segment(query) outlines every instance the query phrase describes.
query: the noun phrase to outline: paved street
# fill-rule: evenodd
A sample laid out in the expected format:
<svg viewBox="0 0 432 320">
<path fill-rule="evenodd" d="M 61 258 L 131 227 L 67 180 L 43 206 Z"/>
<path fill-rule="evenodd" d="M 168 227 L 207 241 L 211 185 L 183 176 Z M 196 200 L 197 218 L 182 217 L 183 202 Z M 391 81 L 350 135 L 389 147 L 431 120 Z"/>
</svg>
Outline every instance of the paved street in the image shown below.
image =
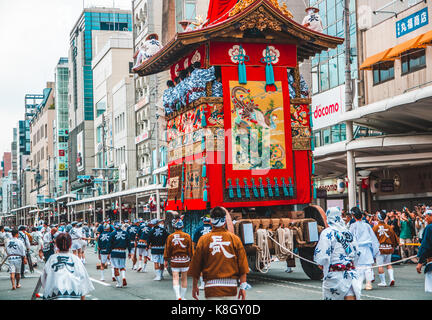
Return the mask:
<svg viewBox="0 0 432 320">
<path fill-rule="evenodd" d="M 154 281 L 153 264 L 148 264 L 148 273 L 139 273 L 131 270 L 131 260 L 127 261 L 127 272 L 126 277 L 129 285 L 125 288 L 115 288 L 115 283 L 111 281 L 111 270 L 105 271 L 106 282 L 99 281 L 100 274 L 96 267 L 97 257 L 91 246 L 87 251 L 87 269 L 96 289 L 86 299 L 91 300 L 165 300 L 174 298 L 171 278 L 166 271 L 164 281 Z M 247 291 L 247 299 L 262 300 L 321 300 L 321 281 L 311 281 L 302 270 L 297 260 L 297 266 L 291 274 L 284 273 L 285 263 L 281 262 L 274 262 L 270 271 L 266 274 L 256 273 L 248 275 L 248 281 L 253 288 Z M 363 291 L 362 299 L 367 300 L 432 300 L 432 295 L 424 293 L 424 274 L 418 275 L 413 264 L 395 265 L 396 286 L 381 288 L 374 283 L 374 289 L 370 291 Z M 25 278 L 22 282 L 22 288 L 14 291 L 10 289 L 9 275 L 3 270 L 0 274 L 0 300 L 29 300 L 42 268 L 38 267 L 34 274 L 27 273 Z M 191 295 L 191 287 L 192 281 L 189 277 L 189 288 L 187 294 L 187 299 L 193 299 Z M 377 269 L 375 273 L 377 278 Z"/>
</svg>

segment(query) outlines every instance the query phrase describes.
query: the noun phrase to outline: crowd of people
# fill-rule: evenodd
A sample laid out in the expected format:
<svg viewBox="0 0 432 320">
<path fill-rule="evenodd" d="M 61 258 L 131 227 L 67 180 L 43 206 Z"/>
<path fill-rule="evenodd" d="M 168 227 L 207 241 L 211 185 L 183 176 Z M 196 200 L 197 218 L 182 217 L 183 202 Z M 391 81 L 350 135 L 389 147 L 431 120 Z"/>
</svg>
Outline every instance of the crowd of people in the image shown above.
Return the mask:
<svg viewBox="0 0 432 320">
<path fill-rule="evenodd" d="M 388 211 L 380 210 L 373 214 L 361 211 L 358 207 L 354 207 L 347 211 L 333 206 L 326 211 L 327 227 L 322 231 L 314 253 L 314 260 L 324 272 L 323 293 L 324 299 L 335 300 L 343 299 L 348 300 L 360 299 L 362 289 L 372 290 L 372 283 L 375 279 L 372 269 L 377 267 L 380 281 L 377 286 L 383 287 L 387 286 L 384 268 L 386 268 L 389 278 L 389 286 L 395 286 L 394 271 L 392 267 L 392 263 L 417 263 L 416 270 L 419 274 L 426 263 L 425 274 L 425 292 L 432 292 L 432 209 L 423 205 L 415 207 L 413 212 L 404 207 L 402 211 L 394 210 Z"/>
<path fill-rule="evenodd" d="M 105 281 L 104 271 L 110 266 L 112 278 L 118 289 L 127 286 L 126 275 L 126 258 L 132 259 L 132 270 L 145 273 L 147 264 L 150 260 L 154 265 L 155 281 L 162 280 L 165 269 L 171 268 L 175 298 L 184 301 L 187 289 L 187 276 L 189 271 L 193 278 L 193 298 L 198 299 L 199 291 L 203 290 L 207 299 L 224 297 L 235 298 L 239 286 L 239 298 L 244 299 L 246 295 L 244 290 L 248 287 L 246 280 L 246 275 L 249 269 L 244 248 L 240 238 L 225 229 L 227 210 L 221 207 L 214 207 L 210 213 L 202 218 L 202 225 L 197 228 L 192 237 L 183 231 L 183 217 L 173 212 L 172 228 L 175 232 L 169 233 L 165 225 L 165 221 L 161 219 L 124 221 L 112 221 L 108 218 L 101 223 L 91 224 L 76 222 L 47 225 L 44 221 L 40 226 L 29 229 L 24 224 L 17 228 L 0 227 L 0 262 L 7 261 L 13 291 L 21 287 L 20 280 L 24 276 L 26 267 L 32 269 L 39 262 L 45 262 L 41 279 L 42 299 L 85 299 L 86 294 L 95 289 L 85 267 L 86 262 L 85 253 L 87 245 L 93 246 L 100 261 L 97 265 L 101 275 L 100 280 Z M 38 254 L 36 258 L 31 259 L 31 252 Z"/>
<path fill-rule="evenodd" d="M 172 273 L 172 282 L 175 299 L 184 300 L 186 295 L 188 274 L 193 277 L 192 296 L 198 300 L 199 290 L 204 290 L 206 299 L 236 298 L 245 299 L 248 286 L 246 279 L 249 268 L 244 247 L 239 237 L 226 228 L 228 212 L 224 207 L 214 207 L 208 215 L 202 216 L 202 225 L 197 228 L 192 236 L 182 231 L 184 226 L 183 217 L 174 211 L 169 212 L 174 218 L 171 222 L 173 232 L 169 232 L 163 219 L 112 221 L 108 218 L 101 223 L 89 224 L 75 221 L 49 225 L 44 222 L 37 226 L 0 227 L 0 263 L 7 262 L 13 291 L 19 288 L 26 269 L 32 270 L 39 263 L 44 262 L 41 284 L 44 299 L 83 299 L 94 288 L 85 266 L 87 246 L 93 246 L 100 262 L 96 265 L 100 272 L 100 281 L 106 281 L 104 271 L 110 267 L 112 279 L 118 289 L 126 286 L 126 259 L 132 259 L 132 270 L 136 272 L 146 272 L 148 262 L 154 263 L 155 281 L 162 281 L 165 269 L 170 268 Z M 378 268 L 379 282 L 378 287 L 395 286 L 393 263 L 417 263 L 417 273 L 425 264 L 425 292 L 432 292 L 432 210 L 425 206 L 417 206 L 412 212 L 405 207 L 401 212 L 381 210 L 372 215 L 355 207 L 346 212 L 336 207 L 329 208 L 326 213 L 326 228 L 321 232 L 314 254 L 314 261 L 323 271 L 323 298 L 328 299 L 360 299 L 362 289 L 371 290 L 374 279 L 373 268 Z M 385 270 L 390 280 L 387 284 Z"/>
</svg>

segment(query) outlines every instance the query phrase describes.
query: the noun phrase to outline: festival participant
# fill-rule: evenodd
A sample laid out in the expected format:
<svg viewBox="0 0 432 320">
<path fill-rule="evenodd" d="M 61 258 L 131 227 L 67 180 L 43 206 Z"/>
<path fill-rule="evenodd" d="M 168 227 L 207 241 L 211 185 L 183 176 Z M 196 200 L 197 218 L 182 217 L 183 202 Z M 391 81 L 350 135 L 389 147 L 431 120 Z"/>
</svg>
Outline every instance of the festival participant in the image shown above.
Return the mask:
<svg viewBox="0 0 432 320">
<path fill-rule="evenodd" d="M 175 88 L 174 82 L 172 80 L 168 80 L 166 84 L 168 88 L 165 91 L 164 89 L 163 98 L 163 105 L 165 110 L 165 114 L 168 115 L 172 113 L 173 112 L 174 100 L 175 96 L 173 93 L 173 92 Z"/>
<path fill-rule="evenodd" d="M 140 227 L 136 237 L 136 253 L 138 257 L 138 267 L 137 271 L 140 272 L 146 272 L 147 263 L 149 259 L 148 244 L 148 237 L 150 232 L 150 228 L 146 222 L 141 222 Z"/>
<path fill-rule="evenodd" d="M 110 234 L 109 242 L 107 250 L 110 259 L 114 270 L 115 277 L 117 281 L 116 287 L 119 288 L 127 286 L 126 276 L 126 250 L 128 250 L 128 258 L 131 259 L 131 252 L 130 241 L 129 236 L 127 232 L 121 229 L 122 225 L 118 222 L 115 222 L 114 225 L 115 230 Z M 122 281 L 120 281 L 120 271 L 121 273 L 121 277 Z"/>
<path fill-rule="evenodd" d="M 146 38 L 136 57 L 136 63 L 133 68 L 134 68 L 138 67 L 141 63 L 148 59 L 160 50 L 162 47 L 161 43 L 158 40 L 158 35 L 154 33 L 153 34 L 149 34 Z"/>
<path fill-rule="evenodd" d="M 151 251 L 151 259 L 154 263 L 155 272 L 156 276 L 153 280 L 159 281 L 163 280 L 164 262 L 164 256 L 163 256 L 166 240 L 169 234 L 168 233 L 164 226 L 164 220 L 160 219 L 152 219 L 151 224 L 155 226 L 150 231 L 148 237 L 148 245 Z"/>
<path fill-rule="evenodd" d="M 221 78 L 220 74 L 217 75 L 215 74 L 216 79 L 212 82 L 212 97 L 222 97 L 223 95 L 223 91 L 222 87 Z"/>
<path fill-rule="evenodd" d="M 20 225 L 18 228 L 18 238 L 24 243 L 26 250 L 26 257 L 28 257 L 31 247 L 30 243 L 31 243 L 29 238 L 26 232 L 27 227 L 24 225 Z M 21 266 L 21 278 L 25 278 L 25 274 L 24 276 L 26 264 L 23 263 Z"/>
<path fill-rule="evenodd" d="M 389 275 L 390 281 L 390 286 L 393 286 L 395 284 L 394 275 L 394 271 L 391 265 L 391 256 L 398 244 L 399 240 L 392 228 L 384 222 L 386 215 L 386 211 L 382 211 L 377 213 L 378 224 L 374 226 L 373 230 L 379 242 L 379 253 L 376 258 L 376 262 L 378 266 L 387 264 L 387 270 Z M 384 269 L 383 267 L 378 267 L 378 271 L 380 280 L 381 282 L 377 285 L 384 287 L 388 284 L 386 284 Z"/>
<path fill-rule="evenodd" d="M 129 226 L 126 230 L 126 231 L 128 234 L 130 239 L 133 257 L 132 256 L 133 267 L 132 265 L 132 270 L 136 270 L 137 268 L 136 264 L 137 260 L 136 253 L 137 249 L 136 248 L 136 240 L 137 234 L 139 230 L 139 220 L 135 219 L 133 222 L 133 225 Z"/>
<path fill-rule="evenodd" d="M 182 70 L 181 69 L 179 79 L 180 77 L 180 81 L 175 87 L 175 89 L 177 93 L 177 98 L 178 98 L 176 110 L 178 110 L 183 107 L 186 106 L 186 98 L 188 90 L 187 83 L 187 81 L 188 75 L 186 70 Z"/>
<path fill-rule="evenodd" d="M 424 229 L 422 241 L 417 255 L 418 259 L 418 263 L 416 269 L 418 273 L 421 273 L 422 266 L 425 264 L 425 271 L 424 269 L 425 277 L 425 292 L 432 292 L 432 210 L 429 209 L 424 212 L 423 216 L 424 216 L 427 223 L 426 229 Z"/>
<path fill-rule="evenodd" d="M 206 97 L 206 87 L 207 83 L 212 81 L 216 79 L 215 74 L 215 67 L 213 66 L 207 69 L 201 68 L 201 64 L 198 60 L 189 67 L 192 67 L 189 78 L 187 84 L 188 84 L 186 101 L 188 105 L 201 97 Z"/>
<path fill-rule="evenodd" d="M 26 248 L 23 242 L 19 238 L 19 232 L 14 228 L 11 233 L 12 235 L 12 239 L 7 239 L 6 244 L 6 253 L 8 256 L 9 269 L 11 282 L 12 286 L 12 290 L 14 290 L 21 287 L 20 283 L 20 279 L 21 267 L 23 264 L 27 264 L 26 252 Z"/>
<path fill-rule="evenodd" d="M 328 227 L 321 232 L 314 254 L 314 261 L 323 269 L 323 298 L 326 300 L 356 300 L 360 299 L 361 291 L 361 283 L 358 279 L 358 275 L 355 266 L 360 253 L 357 248 L 353 235 L 346 227 L 341 215 L 341 210 L 337 207 L 332 207 L 327 210 L 326 214 Z"/>
<path fill-rule="evenodd" d="M 80 259 L 81 257 L 81 253 L 82 243 L 81 241 L 82 235 L 79 228 L 78 227 L 78 222 L 75 221 L 71 223 L 72 229 L 70 229 L 69 233 L 71 237 L 72 241 L 72 245 L 71 247 L 73 254 L 77 255 Z"/>
<path fill-rule="evenodd" d="M 108 250 L 110 239 L 111 230 L 110 232 L 110 226 L 107 222 L 103 226 L 104 230 L 102 232 L 98 237 L 97 241 L 98 245 L 98 257 L 101 263 L 100 269 L 101 273 L 101 277 L 100 279 L 101 281 L 105 281 L 104 276 L 104 270 L 107 265 L 109 253 L 108 254 Z M 116 281 L 115 275 L 114 268 L 112 268 L 112 277 L 113 281 Z"/>
<path fill-rule="evenodd" d="M 82 222 L 77 223 L 77 225 L 79 232 L 79 234 L 81 234 L 80 242 L 81 244 L 81 252 L 80 257 L 83 263 L 85 264 L 85 251 L 87 247 L 87 238 L 85 234 L 84 223 Z"/>
<path fill-rule="evenodd" d="M 193 236 L 193 241 L 194 247 L 195 249 L 198 242 L 201 237 L 202 236 L 210 232 L 212 228 L 210 215 L 207 214 L 201 218 L 203 224 L 196 229 Z M 200 284 L 199 288 L 200 290 L 204 290 L 204 283 L 202 275 L 200 277 Z"/>
<path fill-rule="evenodd" d="M 72 243 L 71 236 L 65 232 L 59 234 L 55 240 L 56 246 L 60 252 L 51 255 L 45 265 L 41 280 L 43 291 L 43 299 L 48 300 L 73 300 L 78 299 L 85 300 L 85 296 L 94 289 L 94 287 L 82 262 L 75 254 L 71 254 L 70 250 Z"/>
<path fill-rule="evenodd" d="M 361 285 L 366 278 L 365 290 L 372 290 L 372 281 L 374 277 L 372 269 L 372 265 L 376 256 L 379 252 L 379 243 L 377 238 L 370 225 L 366 222 L 362 220 L 363 214 L 358 207 L 352 207 L 351 212 L 354 216 L 356 222 L 351 225 L 349 229 L 354 236 L 354 240 L 357 244 L 357 247 L 360 253 L 360 255 L 355 265 L 358 269 L 358 273 Z"/>
<path fill-rule="evenodd" d="M 6 252 L 5 249 L 5 245 L 7 238 L 6 239 L 6 234 L 4 226 L 0 226 L 0 256 L 2 260 L 4 255 L 5 257 Z"/>
<path fill-rule="evenodd" d="M 182 231 L 184 225 L 182 216 L 172 220 L 172 225 L 175 230 L 175 232 L 169 235 L 166 241 L 164 252 L 164 263 L 166 268 L 168 267 L 168 263 L 170 261 L 173 279 L 173 289 L 176 296 L 176 300 L 185 300 L 185 297 L 187 289 L 187 273 L 189 269 L 190 261 L 193 255 L 193 244 L 190 235 Z M 179 283 L 181 277 L 181 287 Z M 178 214 L 176 211 L 172 213 Z"/>
<path fill-rule="evenodd" d="M 41 232 L 38 230 L 41 230 L 41 228 L 32 227 L 31 238 L 32 236 L 32 241 L 31 245 L 33 246 L 33 252 L 37 253 L 40 260 L 43 261 L 43 255 L 42 251 L 43 245 L 43 236 Z"/>
<path fill-rule="evenodd" d="M 57 230 L 56 228 L 52 228 L 51 230 L 50 228 L 50 232 L 46 232 L 43 237 L 43 247 L 42 249 L 45 262 L 47 262 L 50 256 L 54 254 L 55 252 L 55 239 L 58 234 L 57 235 Z"/>
<path fill-rule="evenodd" d="M 193 256 L 190 267 L 190 272 L 193 278 L 193 284 L 192 295 L 197 301 L 199 294 L 198 281 L 202 272 L 205 283 L 205 287 L 204 291 L 206 299 L 234 299 L 237 295 L 237 290 L 238 280 L 240 284 L 238 295 L 238 299 L 246 299 L 246 289 L 248 285 L 246 281 L 246 277 L 249 269 L 245 250 L 240 238 L 226 229 L 226 216 L 228 213 L 226 209 L 222 207 L 215 207 L 210 212 L 212 228 L 210 232 L 200 238 Z"/>
<path fill-rule="evenodd" d="M 321 19 L 318 13 L 320 9 L 313 7 L 309 7 L 305 9 L 305 10 L 307 14 L 304 18 L 302 24 L 304 26 L 314 31 L 322 33 L 323 32 L 323 28 Z"/>
</svg>

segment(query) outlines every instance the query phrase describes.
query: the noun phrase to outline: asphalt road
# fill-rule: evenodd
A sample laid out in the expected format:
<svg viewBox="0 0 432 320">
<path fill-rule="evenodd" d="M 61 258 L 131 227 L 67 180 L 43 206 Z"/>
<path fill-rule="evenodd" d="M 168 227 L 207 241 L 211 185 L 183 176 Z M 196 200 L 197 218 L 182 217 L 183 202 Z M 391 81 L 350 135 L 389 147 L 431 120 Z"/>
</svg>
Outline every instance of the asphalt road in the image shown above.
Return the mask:
<svg viewBox="0 0 432 320">
<path fill-rule="evenodd" d="M 172 289 L 171 277 L 165 270 L 164 274 L 165 280 L 159 281 L 154 281 L 153 263 L 149 263 L 147 267 L 147 273 L 139 273 L 131 270 L 132 264 L 131 260 L 127 260 L 127 267 L 126 276 L 129 286 L 117 289 L 111 279 L 111 270 L 105 270 L 105 282 L 100 281 L 100 271 L 96 269 L 97 256 L 94 252 L 94 248 L 90 247 L 87 250 L 87 270 L 96 289 L 87 296 L 87 300 L 170 300 L 176 298 Z M 309 279 L 302 270 L 298 260 L 297 266 L 292 273 L 285 273 L 285 262 L 273 262 L 271 269 L 268 273 L 252 273 L 248 275 L 248 282 L 253 287 L 247 291 L 247 299 L 260 300 L 322 300 L 321 281 L 314 281 Z M 367 300 L 432 300 L 432 294 L 424 293 L 424 275 L 416 272 L 414 264 L 394 265 L 396 282 L 395 287 L 380 287 L 376 285 L 378 281 L 377 269 L 375 269 L 376 280 L 373 285 L 373 290 L 368 291 L 362 290 L 362 299 Z M 22 280 L 22 287 L 16 290 L 11 290 L 9 275 L 3 268 L 0 274 L 0 300 L 29 300 L 34 289 L 43 266 L 39 265 L 34 274 L 26 273 L 26 278 Z M 187 300 L 192 300 L 191 291 L 192 280 L 190 277 L 188 283 L 189 288 L 186 296 Z M 200 291 L 202 299 L 204 291 Z"/>
</svg>

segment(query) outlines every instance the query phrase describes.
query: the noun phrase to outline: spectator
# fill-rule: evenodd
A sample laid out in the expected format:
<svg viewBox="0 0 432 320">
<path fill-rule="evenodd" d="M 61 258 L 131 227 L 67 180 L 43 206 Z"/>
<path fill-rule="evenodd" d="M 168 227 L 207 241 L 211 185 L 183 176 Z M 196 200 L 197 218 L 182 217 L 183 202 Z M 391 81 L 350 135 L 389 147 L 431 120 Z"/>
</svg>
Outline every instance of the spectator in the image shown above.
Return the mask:
<svg viewBox="0 0 432 320">
<path fill-rule="evenodd" d="M 423 235 L 424 230 L 427 224 L 425 220 L 422 216 L 417 215 L 415 218 L 416 238 L 417 237 L 420 243 L 421 243 Z"/>
<path fill-rule="evenodd" d="M 390 211 L 387 215 L 387 217 L 385 223 L 386 223 L 393 228 L 393 230 L 398 237 L 400 237 L 400 231 L 401 233 L 400 227 L 398 221 L 398 217 L 397 213 L 394 212 L 396 211 Z"/>
<path fill-rule="evenodd" d="M 408 245 L 406 244 L 411 244 L 413 241 L 413 237 L 414 235 L 412 231 L 412 224 L 413 224 L 410 216 L 405 207 L 402 213 L 398 222 L 398 224 L 401 230 L 400 234 L 400 238 L 401 254 L 402 259 L 409 257 L 413 255 L 413 249 L 412 245 Z M 408 256 L 407 254 L 408 251 Z"/>
</svg>

